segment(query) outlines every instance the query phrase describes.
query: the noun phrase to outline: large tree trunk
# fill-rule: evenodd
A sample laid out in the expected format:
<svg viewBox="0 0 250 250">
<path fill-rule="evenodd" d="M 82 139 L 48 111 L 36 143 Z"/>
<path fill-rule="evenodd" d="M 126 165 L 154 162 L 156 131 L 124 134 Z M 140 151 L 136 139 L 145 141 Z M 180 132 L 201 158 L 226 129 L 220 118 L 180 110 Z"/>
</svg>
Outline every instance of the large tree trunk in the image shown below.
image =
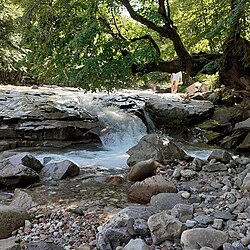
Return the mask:
<svg viewBox="0 0 250 250">
<path fill-rule="evenodd" d="M 222 69 L 220 72 L 220 82 L 229 88 L 234 89 L 239 92 L 245 96 L 250 96 L 250 42 L 236 35 L 235 37 L 228 39 L 224 46 L 224 64 Z"/>
</svg>

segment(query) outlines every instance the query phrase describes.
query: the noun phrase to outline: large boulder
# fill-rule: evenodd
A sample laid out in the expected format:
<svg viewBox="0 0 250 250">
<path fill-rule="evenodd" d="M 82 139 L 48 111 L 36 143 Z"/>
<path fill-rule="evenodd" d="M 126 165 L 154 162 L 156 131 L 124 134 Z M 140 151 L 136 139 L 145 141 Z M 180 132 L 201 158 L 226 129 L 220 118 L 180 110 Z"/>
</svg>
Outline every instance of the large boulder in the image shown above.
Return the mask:
<svg viewBox="0 0 250 250">
<path fill-rule="evenodd" d="M 208 101 L 204 101 L 188 100 L 188 101 L 176 98 L 169 98 L 166 96 L 163 95 L 159 96 L 152 96 L 146 100 L 145 108 L 152 118 L 157 128 L 163 127 L 166 128 L 172 128 L 181 127 L 184 125 L 188 125 L 209 117 L 213 114 L 214 109 L 214 105 Z"/>
<path fill-rule="evenodd" d="M 128 207 L 122 210 L 117 214 L 109 221 L 102 226 L 98 228 L 97 241 L 97 248 L 100 250 L 111 250 L 115 249 L 119 246 L 126 244 L 131 240 L 133 236 L 138 235 L 145 236 L 149 233 L 149 229 L 147 225 L 147 221 L 150 216 L 158 212 L 157 208 L 150 206 L 137 206 L 133 207 Z"/>
<path fill-rule="evenodd" d="M 10 155 L 6 160 L 10 163 L 9 164 L 16 166 L 19 165 L 23 165 L 32 169 L 36 171 L 36 172 L 40 172 L 43 167 L 43 166 L 39 160 L 35 158 L 32 154 L 24 152 L 22 153 L 14 153 L 14 155 Z"/>
<path fill-rule="evenodd" d="M 127 152 L 129 155 L 129 157 L 127 161 L 128 166 L 132 166 L 139 162 L 151 159 L 155 160 L 161 163 L 163 161 L 162 150 L 163 143 L 162 142 L 162 138 L 159 136 L 155 134 L 148 134 L 150 135 L 146 135 L 141 138 L 138 144 L 128 150 Z"/>
<path fill-rule="evenodd" d="M 209 247 L 213 249 L 217 249 L 221 248 L 224 243 L 227 242 L 228 238 L 226 233 L 218 230 L 207 228 L 194 228 L 196 229 L 192 229 L 184 231 L 181 236 L 181 242 L 183 250 L 197 250 L 201 248 L 202 247 Z"/>
<path fill-rule="evenodd" d="M 161 193 L 174 193 L 178 192 L 174 184 L 170 181 L 169 181 L 161 175 L 155 175 L 157 176 L 150 177 L 141 182 L 137 182 L 132 185 L 129 189 L 128 194 L 128 198 L 130 201 L 144 204 L 149 203 L 152 196 Z"/>
<path fill-rule="evenodd" d="M 175 205 L 180 204 L 185 204 L 186 202 L 184 198 L 178 193 L 159 193 L 159 194 L 152 196 L 150 201 L 150 205 L 151 205 L 158 208 L 160 210 L 171 210 Z"/>
<path fill-rule="evenodd" d="M 25 153 L 21 153 L 4 159 L 0 161 L 0 187 L 17 186 L 27 186 L 35 182 L 39 179 L 39 175 L 35 170 L 41 171 L 40 170 L 42 167 L 41 163 L 31 155 Z"/>
<path fill-rule="evenodd" d="M 172 241 L 179 238 L 182 232 L 185 228 L 185 225 L 182 223 L 177 219 L 167 213 L 167 211 L 163 211 L 159 213 L 157 213 L 149 217 L 148 222 L 149 228 L 151 233 L 152 239 L 154 244 L 159 244 L 167 240 L 172 240 Z"/>
<path fill-rule="evenodd" d="M 46 164 L 44 168 L 41 170 L 40 174 L 40 178 L 42 181 L 57 180 L 63 179 L 67 177 L 73 177 L 79 175 L 80 169 L 76 164 L 68 160 L 65 160 L 60 162 L 50 163 Z"/>
<path fill-rule="evenodd" d="M 30 219 L 30 217 L 27 212 L 23 209 L 19 207 L 15 206 L 0 206 L 0 239 L 2 239 L 10 237 L 13 231 L 24 225 L 25 221 Z"/>
</svg>

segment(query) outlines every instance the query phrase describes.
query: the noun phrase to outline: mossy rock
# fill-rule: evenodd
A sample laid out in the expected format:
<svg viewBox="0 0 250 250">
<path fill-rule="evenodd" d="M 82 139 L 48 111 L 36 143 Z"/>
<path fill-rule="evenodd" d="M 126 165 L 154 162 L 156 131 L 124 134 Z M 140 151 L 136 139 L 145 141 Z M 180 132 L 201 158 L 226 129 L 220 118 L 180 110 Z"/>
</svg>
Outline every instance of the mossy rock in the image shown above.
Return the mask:
<svg viewBox="0 0 250 250">
<path fill-rule="evenodd" d="M 213 143 L 221 138 L 221 134 L 220 133 L 209 130 L 209 131 L 206 132 L 204 136 L 208 144 L 209 143 Z"/>
</svg>

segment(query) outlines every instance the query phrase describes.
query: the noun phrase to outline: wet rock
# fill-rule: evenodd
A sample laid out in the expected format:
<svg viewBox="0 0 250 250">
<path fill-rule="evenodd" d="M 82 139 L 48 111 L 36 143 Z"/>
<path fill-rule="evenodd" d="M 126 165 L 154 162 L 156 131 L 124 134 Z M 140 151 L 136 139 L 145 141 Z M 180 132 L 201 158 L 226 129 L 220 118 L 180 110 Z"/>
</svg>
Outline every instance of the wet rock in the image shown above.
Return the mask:
<svg viewBox="0 0 250 250">
<path fill-rule="evenodd" d="M 151 197 L 150 203 L 151 205 L 156 207 L 160 210 L 168 210 L 172 209 L 175 205 L 180 204 L 185 204 L 186 202 L 181 196 L 180 194 L 176 193 L 160 193 Z"/>
<path fill-rule="evenodd" d="M 98 228 L 97 241 L 98 248 L 101 250 L 111 250 L 116 249 L 116 247 L 120 246 L 124 243 L 127 244 L 135 233 L 133 227 L 135 219 L 142 219 L 147 221 L 150 216 L 158 212 L 157 208 L 151 206 L 147 207 L 143 206 L 136 206 L 134 207 L 128 207 L 122 210 L 117 214 L 109 221 L 102 226 Z"/>
<path fill-rule="evenodd" d="M 154 243 L 157 244 L 164 242 L 166 240 L 173 240 L 178 239 L 182 232 L 185 228 L 184 224 L 183 224 L 177 219 L 170 215 L 168 215 L 166 211 L 161 211 L 163 212 L 157 213 L 149 217 L 148 221 L 148 225 L 151 233 L 151 237 L 152 237 Z"/>
<path fill-rule="evenodd" d="M 127 245 L 125 245 L 124 250 L 149 250 L 149 246 L 141 239 L 131 239 Z"/>
<path fill-rule="evenodd" d="M 67 177 L 73 177 L 79 175 L 80 170 L 78 166 L 74 163 L 68 160 L 64 160 L 64 161 L 53 163 L 49 163 L 41 170 L 40 175 L 40 179 L 44 181 L 53 180 L 58 180 L 63 179 Z"/>
<path fill-rule="evenodd" d="M 163 161 L 162 152 L 162 148 L 163 144 L 160 136 L 154 134 L 150 134 L 141 138 L 138 144 L 128 150 L 127 152 L 130 156 L 127 161 L 128 166 L 132 166 L 141 161 L 150 160 L 148 159 L 153 159 L 161 163 Z"/>
<path fill-rule="evenodd" d="M 29 220 L 31 218 L 30 217 L 25 210 L 19 207 L 13 206 L 0 206 L 0 239 L 6 238 L 10 237 L 13 231 L 17 229 L 21 226 L 24 225 L 25 220 Z"/>
<path fill-rule="evenodd" d="M 0 250 L 21 250 L 21 246 L 17 243 L 15 242 L 15 238 L 13 237 L 9 238 L 0 240 Z"/>
<path fill-rule="evenodd" d="M 141 203 L 149 203 L 152 196 L 159 193 L 173 193 L 177 192 L 175 185 L 170 181 L 167 180 L 167 179 L 160 175 L 155 175 L 157 176 L 150 177 L 141 182 L 137 182 L 135 183 L 129 188 L 128 195 L 129 200 L 134 202 Z"/>
<path fill-rule="evenodd" d="M 205 228 L 196 228 L 194 229 L 190 229 L 183 232 L 181 236 L 181 242 L 183 250 L 190 250 L 199 249 L 202 247 L 209 247 L 213 249 L 219 249 L 228 239 L 227 235 L 223 232 L 218 230 Z"/>
<path fill-rule="evenodd" d="M 192 205 L 184 204 L 176 204 L 171 211 L 171 215 L 177 218 L 182 222 L 184 223 L 188 220 L 191 220 L 193 216 L 194 209 Z"/>
<path fill-rule="evenodd" d="M 148 160 L 139 162 L 129 168 L 126 176 L 129 181 L 141 181 L 156 174 L 157 170 L 157 169 L 161 169 L 165 167 L 164 166 L 158 162 L 152 159 L 150 159 Z"/>
<path fill-rule="evenodd" d="M 213 159 L 215 159 L 219 161 L 224 163 L 228 163 L 233 159 L 231 155 L 228 151 L 224 150 L 223 150 L 215 149 L 217 150 L 213 150 L 211 154 L 209 155 L 208 159 L 209 161 Z"/>
<path fill-rule="evenodd" d="M 212 172 L 221 171 L 225 171 L 227 170 L 227 166 L 225 164 L 218 162 L 214 162 L 216 163 L 210 163 L 206 165 L 205 164 L 202 168 L 203 171 Z"/>
</svg>

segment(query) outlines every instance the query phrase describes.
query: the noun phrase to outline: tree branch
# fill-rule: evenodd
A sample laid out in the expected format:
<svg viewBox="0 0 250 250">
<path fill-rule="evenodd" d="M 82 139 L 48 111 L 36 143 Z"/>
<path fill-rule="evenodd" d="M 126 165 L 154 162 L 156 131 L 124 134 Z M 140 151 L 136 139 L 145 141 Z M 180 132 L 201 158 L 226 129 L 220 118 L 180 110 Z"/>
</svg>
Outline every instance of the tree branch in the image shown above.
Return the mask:
<svg viewBox="0 0 250 250">
<path fill-rule="evenodd" d="M 171 18 L 170 20 L 166 14 L 165 4 L 164 6 L 165 1 L 163 0 L 159 0 L 159 6 L 158 11 L 164 15 L 165 15 L 165 23 L 163 27 L 160 27 L 151 21 L 145 18 L 136 12 L 131 5 L 129 0 L 120 0 L 123 5 L 125 6 L 129 13 L 132 18 L 137 21 L 151 29 L 155 31 L 160 35 L 164 37 L 168 38 L 173 42 L 174 48 L 177 54 L 185 67 L 185 71 L 189 72 L 191 74 L 193 69 L 192 68 L 193 64 L 190 55 L 184 46 L 179 35 L 176 30 L 175 26 L 173 24 Z M 168 2 L 167 1 L 168 7 L 168 13 L 170 16 L 170 10 Z"/>
<path fill-rule="evenodd" d="M 160 49 L 156 42 L 154 40 L 150 35 L 144 35 L 144 36 L 136 38 L 131 39 L 130 41 L 133 42 L 140 40 L 146 39 L 149 40 L 156 52 L 159 57 L 160 57 L 161 54 Z"/>
<path fill-rule="evenodd" d="M 125 6 L 129 13 L 132 18 L 137 21 L 160 34 L 161 36 L 166 37 L 168 35 L 165 28 L 157 26 L 156 24 L 140 15 L 141 14 L 136 13 L 132 6 L 131 5 L 129 1 L 130 0 L 120 0 L 123 5 Z"/>
<path fill-rule="evenodd" d="M 175 73 L 179 71 L 185 71 L 186 69 L 185 64 L 184 66 L 182 62 L 179 57 L 177 59 L 170 61 L 151 62 L 144 65 L 132 65 L 131 69 L 133 74 L 138 74 L 142 75 L 147 73 L 161 71 L 159 72 Z M 192 56 L 192 61 L 195 62 L 195 66 L 190 74 L 190 76 L 194 76 L 199 72 L 201 72 L 205 65 L 206 65 L 210 62 L 214 61 L 221 58 L 223 56 L 219 54 L 208 54 L 201 52 Z"/>
</svg>

